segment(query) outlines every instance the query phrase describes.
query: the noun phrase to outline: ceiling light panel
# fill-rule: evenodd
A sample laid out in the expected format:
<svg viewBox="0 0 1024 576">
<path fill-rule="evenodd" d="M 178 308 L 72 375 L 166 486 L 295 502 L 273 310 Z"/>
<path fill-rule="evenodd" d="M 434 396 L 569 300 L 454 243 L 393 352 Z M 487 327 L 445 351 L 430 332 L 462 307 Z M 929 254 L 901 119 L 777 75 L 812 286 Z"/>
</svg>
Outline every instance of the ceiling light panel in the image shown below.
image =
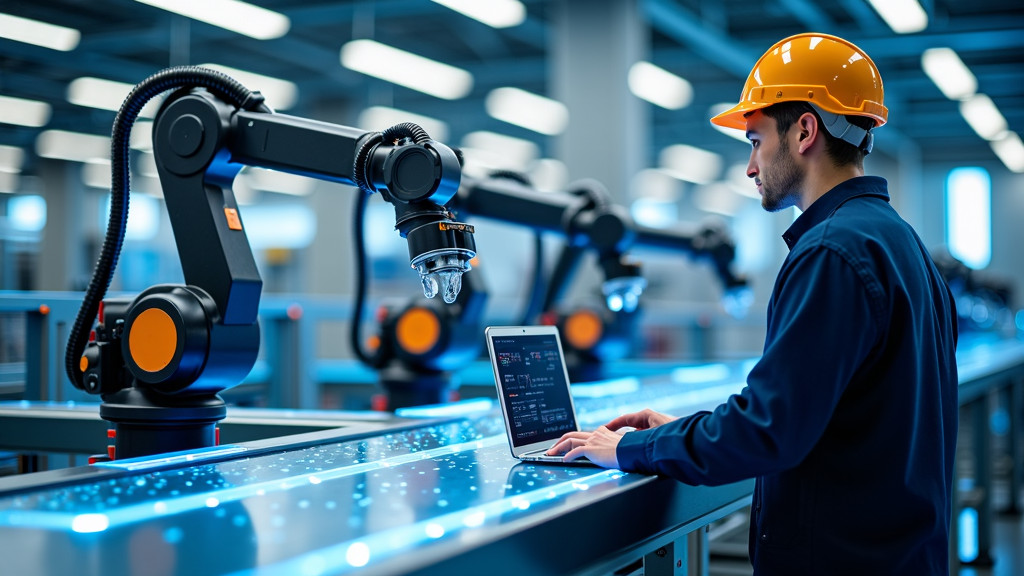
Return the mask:
<svg viewBox="0 0 1024 576">
<path fill-rule="evenodd" d="M 868 0 L 871 5 L 893 31 L 899 34 L 904 34 L 918 32 L 924 30 L 928 24 L 928 17 L 918 0 Z"/>
<path fill-rule="evenodd" d="M 689 105 L 693 98 L 693 90 L 691 85 L 688 81 L 649 62 L 641 61 L 631 66 L 628 75 L 628 85 L 632 93 L 638 97 L 661 107 L 671 110 L 681 109 Z"/>
<path fill-rule="evenodd" d="M 213 63 L 208 63 L 201 66 L 221 72 L 233 78 L 250 90 L 261 92 L 268 106 L 275 110 L 285 110 L 293 107 L 298 99 L 298 87 L 294 82 Z"/>
<path fill-rule="evenodd" d="M 506 28 L 519 25 L 525 20 L 526 10 L 523 4 L 517 0 L 432 0 L 457 12 L 495 28 Z"/>
<path fill-rule="evenodd" d="M 51 106 L 44 102 L 0 95 L 0 123 L 13 124 L 31 127 L 41 127 L 48 123 L 51 115 Z"/>
<path fill-rule="evenodd" d="M 723 160 L 718 154 L 692 146 L 683 144 L 678 144 L 667 147 L 660 152 L 659 159 L 659 166 L 675 177 L 679 179 L 697 184 L 707 184 L 717 179 L 722 170 Z"/>
<path fill-rule="evenodd" d="M 927 49 L 922 55 L 921 61 L 923 70 L 947 98 L 954 100 L 962 100 L 972 96 L 976 93 L 978 87 L 976 78 L 962 61 L 954 50 L 944 47 Z"/>
<path fill-rule="evenodd" d="M 489 115 L 495 118 L 545 135 L 557 135 L 564 131 L 569 121 L 569 112 L 567 107 L 560 102 L 516 88 L 505 87 L 492 90 L 485 99 L 485 107 Z"/>
<path fill-rule="evenodd" d="M 995 140 L 1001 137 L 1008 128 L 1007 121 L 990 98 L 984 94 L 979 94 L 960 102 L 959 106 L 961 114 L 978 135 L 987 140 Z"/>
<path fill-rule="evenodd" d="M 39 156 L 47 158 L 68 160 L 81 162 L 100 161 L 109 161 L 110 153 L 110 139 L 106 137 L 58 130 L 46 130 L 39 134 L 36 140 L 36 151 Z"/>
<path fill-rule="evenodd" d="M 17 173 L 21 172 L 22 167 L 24 160 L 24 149 L 14 146 L 0 145 L 0 172 L 9 173 Z"/>
<path fill-rule="evenodd" d="M 1016 173 L 1024 173 L 1024 145 L 1019 135 L 1015 132 L 1007 132 L 999 139 L 991 142 L 991 146 L 993 150 L 1007 168 Z"/>
<path fill-rule="evenodd" d="M 257 39 L 264 40 L 278 38 L 285 35 L 290 30 L 290 21 L 285 15 L 237 0 L 135 0 L 138 2 L 162 9 Z"/>
<path fill-rule="evenodd" d="M 44 47 L 60 51 L 69 51 L 76 48 L 80 40 L 80 32 L 76 29 L 59 26 L 43 22 L 0 13 L 0 37 Z"/>
<path fill-rule="evenodd" d="M 118 111 L 131 91 L 136 86 L 132 84 L 91 77 L 81 77 L 70 82 L 66 91 L 66 97 L 69 102 L 76 105 L 106 110 Z M 139 113 L 139 117 L 154 118 L 159 107 L 160 99 L 155 97 Z"/>
<path fill-rule="evenodd" d="M 408 52 L 372 40 L 360 39 L 346 43 L 341 49 L 340 62 L 347 68 L 444 99 L 453 100 L 465 97 L 472 89 L 474 77 L 467 71 Z"/>
<path fill-rule="evenodd" d="M 409 122 L 416 124 L 425 130 L 433 140 L 444 142 L 448 140 L 449 128 L 447 123 L 438 119 L 413 113 L 403 110 L 382 106 L 373 106 L 365 109 L 358 115 L 356 127 L 369 131 L 382 131 L 389 127 L 402 123 Z"/>
</svg>

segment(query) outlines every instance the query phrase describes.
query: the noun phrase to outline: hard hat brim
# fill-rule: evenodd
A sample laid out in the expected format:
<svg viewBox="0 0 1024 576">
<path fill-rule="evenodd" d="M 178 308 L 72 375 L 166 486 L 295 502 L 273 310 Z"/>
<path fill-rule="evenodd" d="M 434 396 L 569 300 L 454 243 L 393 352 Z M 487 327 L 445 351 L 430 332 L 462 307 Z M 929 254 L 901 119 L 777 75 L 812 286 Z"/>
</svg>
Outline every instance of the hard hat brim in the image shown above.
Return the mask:
<svg viewBox="0 0 1024 576">
<path fill-rule="evenodd" d="M 734 106 L 718 114 L 710 119 L 711 123 L 722 127 L 738 129 L 746 132 L 746 116 L 750 113 L 768 106 L 765 104 L 746 102 L 740 102 Z"/>
</svg>

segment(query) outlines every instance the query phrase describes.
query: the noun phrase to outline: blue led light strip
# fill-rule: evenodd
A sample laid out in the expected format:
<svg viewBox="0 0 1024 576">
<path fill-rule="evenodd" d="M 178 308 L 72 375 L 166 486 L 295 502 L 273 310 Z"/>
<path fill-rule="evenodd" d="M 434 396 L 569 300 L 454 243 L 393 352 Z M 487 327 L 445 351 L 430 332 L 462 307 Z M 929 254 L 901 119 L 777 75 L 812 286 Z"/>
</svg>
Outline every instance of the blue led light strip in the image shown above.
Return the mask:
<svg viewBox="0 0 1024 576">
<path fill-rule="evenodd" d="M 32 510 L 0 510 L 0 526 L 11 526 L 78 531 L 83 516 L 94 517 L 105 516 L 106 522 L 103 529 L 208 507 L 212 508 L 224 503 L 238 501 L 246 498 L 289 489 L 408 463 L 497 445 L 507 441 L 504 436 L 490 436 L 482 439 L 404 454 L 379 460 L 297 475 L 285 478 L 226 488 L 220 488 L 207 492 L 108 509 L 91 510 L 87 513 L 75 513 Z"/>
<path fill-rule="evenodd" d="M 588 476 L 435 517 L 412 524 L 371 534 L 364 537 L 330 546 L 316 551 L 302 554 L 291 559 L 268 565 L 236 572 L 229 576 L 290 576 L 296 574 L 307 576 L 318 576 L 324 574 L 339 574 L 362 568 L 373 562 L 380 562 L 410 549 L 451 536 L 460 531 L 480 527 L 487 521 L 528 510 L 531 506 L 585 490 L 611 480 L 617 480 L 626 474 L 618 470 L 602 470 Z"/>
</svg>

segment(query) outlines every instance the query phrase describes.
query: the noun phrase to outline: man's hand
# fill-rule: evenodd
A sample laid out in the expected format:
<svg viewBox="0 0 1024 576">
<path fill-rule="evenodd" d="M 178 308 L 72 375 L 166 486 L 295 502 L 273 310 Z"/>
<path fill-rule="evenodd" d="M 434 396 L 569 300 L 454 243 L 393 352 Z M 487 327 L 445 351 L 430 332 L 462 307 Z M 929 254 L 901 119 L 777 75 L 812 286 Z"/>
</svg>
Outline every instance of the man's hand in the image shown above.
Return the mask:
<svg viewBox="0 0 1024 576">
<path fill-rule="evenodd" d="M 676 417 L 656 412 L 650 409 L 641 410 L 643 411 L 623 415 L 614 419 L 605 425 L 609 429 L 614 431 L 625 427 L 629 427 L 639 430 L 643 430 L 656 427 L 676 419 Z"/>
<path fill-rule="evenodd" d="M 546 454 L 553 455 L 564 454 L 564 461 L 571 461 L 584 456 L 598 465 L 606 468 L 618 468 L 616 451 L 618 443 L 625 431 L 613 431 L 604 425 L 591 432 L 571 432 L 564 435 Z"/>
<path fill-rule="evenodd" d="M 598 465 L 607 468 L 619 468 L 616 451 L 622 435 L 634 429 L 642 430 L 659 426 L 678 418 L 646 409 L 645 410 L 620 416 L 591 432 L 568 432 L 546 453 L 550 455 L 564 454 L 564 461 L 571 461 L 584 456 Z"/>
</svg>

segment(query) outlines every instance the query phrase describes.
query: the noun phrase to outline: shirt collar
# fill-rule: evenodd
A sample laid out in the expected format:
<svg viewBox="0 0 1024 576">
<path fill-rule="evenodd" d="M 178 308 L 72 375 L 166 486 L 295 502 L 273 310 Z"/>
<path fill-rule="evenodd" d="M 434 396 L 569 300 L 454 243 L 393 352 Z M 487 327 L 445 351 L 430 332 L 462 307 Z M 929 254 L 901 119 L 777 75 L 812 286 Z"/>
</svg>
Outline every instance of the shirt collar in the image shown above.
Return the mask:
<svg viewBox="0 0 1024 576">
<path fill-rule="evenodd" d="M 832 215 L 834 211 L 847 201 L 857 196 L 877 196 L 889 201 L 889 197 L 886 180 L 880 177 L 872 176 L 861 176 L 844 181 L 827 192 L 810 205 L 793 223 L 782 236 L 790 251 L 806 232 Z"/>
</svg>

